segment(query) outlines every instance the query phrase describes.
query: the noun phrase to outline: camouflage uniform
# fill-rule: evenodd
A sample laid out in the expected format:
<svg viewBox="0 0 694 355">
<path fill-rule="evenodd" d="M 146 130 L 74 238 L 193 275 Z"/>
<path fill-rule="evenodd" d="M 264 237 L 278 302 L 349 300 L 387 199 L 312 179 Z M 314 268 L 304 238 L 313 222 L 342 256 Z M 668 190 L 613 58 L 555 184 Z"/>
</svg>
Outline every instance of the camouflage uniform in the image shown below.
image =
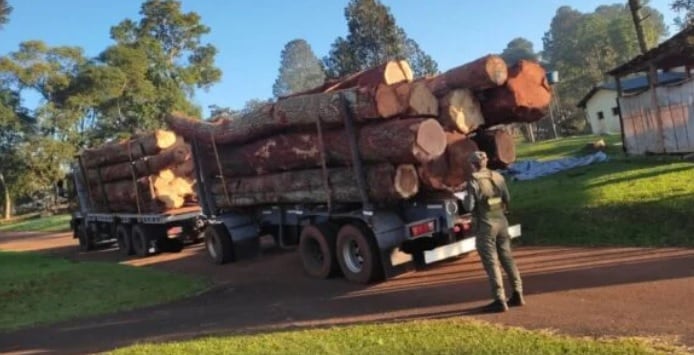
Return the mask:
<svg viewBox="0 0 694 355">
<path fill-rule="evenodd" d="M 499 266 L 499 261 L 508 276 L 515 292 L 522 295 L 522 281 L 511 252 L 510 237 L 508 230 L 508 222 L 505 216 L 505 208 L 511 200 L 504 178 L 499 173 L 487 169 L 486 164 L 474 174 L 468 186 L 468 196 L 470 196 L 472 207 L 477 223 L 477 231 L 476 246 L 489 280 L 493 297 L 497 301 L 506 301 L 501 272 Z M 482 153 L 478 159 L 486 159 L 486 155 Z"/>
</svg>

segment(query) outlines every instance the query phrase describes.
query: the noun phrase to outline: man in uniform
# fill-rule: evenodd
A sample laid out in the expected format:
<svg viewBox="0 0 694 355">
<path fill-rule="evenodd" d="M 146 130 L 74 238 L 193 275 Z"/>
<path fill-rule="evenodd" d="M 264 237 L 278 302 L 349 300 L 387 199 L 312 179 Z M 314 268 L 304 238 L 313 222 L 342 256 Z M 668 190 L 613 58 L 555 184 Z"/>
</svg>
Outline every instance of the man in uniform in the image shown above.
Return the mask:
<svg viewBox="0 0 694 355">
<path fill-rule="evenodd" d="M 470 161 L 474 169 L 472 177 L 467 185 L 467 194 L 464 200 L 467 211 L 473 211 L 477 224 L 477 231 L 476 246 L 485 270 L 488 276 L 494 301 L 483 308 L 485 312 L 506 312 L 509 306 L 521 306 L 525 304 L 522 293 L 522 281 L 512 255 L 508 230 L 508 222 L 505 215 L 508 209 L 510 197 L 505 181 L 502 175 L 487 168 L 488 159 L 484 152 L 478 151 L 471 154 Z M 513 295 L 506 301 L 502 276 L 499 266 L 499 261 L 508 276 L 513 288 Z"/>
</svg>

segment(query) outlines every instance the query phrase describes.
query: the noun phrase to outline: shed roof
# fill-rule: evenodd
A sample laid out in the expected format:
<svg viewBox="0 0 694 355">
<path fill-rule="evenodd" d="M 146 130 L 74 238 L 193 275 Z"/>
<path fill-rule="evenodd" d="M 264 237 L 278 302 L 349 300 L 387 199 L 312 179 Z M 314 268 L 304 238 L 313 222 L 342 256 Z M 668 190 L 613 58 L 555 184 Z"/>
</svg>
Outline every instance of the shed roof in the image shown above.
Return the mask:
<svg viewBox="0 0 694 355">
<path fill-rule="evenodd" d="M 646 74 L 637 76 L 621 80 L 622 90 L 625 93 L 633 93 L 648 88 L 648 79 Z M 671 84 L 686 79 L 686 73 L 676 72 L 658 72 L 658 84 Z M 602 89 L 616 91 L 617 89 L 616 82 L 609 82 L 594 86 L 588 94 L 581 99 L 577 105 L 579 107 L 584 107 L 593 95 Z"/>
</svg>

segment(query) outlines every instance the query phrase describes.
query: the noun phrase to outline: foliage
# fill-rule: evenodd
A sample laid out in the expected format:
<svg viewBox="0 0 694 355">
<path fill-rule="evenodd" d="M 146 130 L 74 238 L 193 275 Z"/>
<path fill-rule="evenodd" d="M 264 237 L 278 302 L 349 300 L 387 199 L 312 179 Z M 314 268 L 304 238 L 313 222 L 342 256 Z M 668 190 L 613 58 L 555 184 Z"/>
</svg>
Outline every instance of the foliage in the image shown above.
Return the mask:
<svg viewBox="0 0 694 355">
<path fill-rule="evenodd" d="M 0 273 L 0 282 L 3 286 L 0 292 L 0 330 L 9 330 L 39 324 L 52 323 L 63 320 L 123 310 L 165 302 L 189 295 L 205 287 L 204 282 L 181 275 L 176 275 L 148 269 L 109 263 L 78 262 L 25 253 L 0 252 L 0 269 L 13 271 Z"/>
<path fill-rule="evenodd" d="M 619 146 L 620 136 L 594 136 L 590 135 L 556 140 L 533 144 L 519 144 L 518 149 L 519 158 L 534 158 L 547 159 L 586 154 L 585 145 L 600 139 L 605 139 L 610 161 L 566 171 L 558 174 L 529 181 L 516 181 L 509 184 L 512 196 L 511 220 L 522 223 L 524 232 L 523 243 L 537 245 L 623 246 L 660 247 L 672 246 L 693 247 L 694 220 L 688 217 L 694 214 L 694 187 L 689 178 L 694 172 L 694 163 L 665 158 L 651 157 L 624 157 Z"/>
<path fill-rule="evenodd" d="M 543 60 L 547 61 L 548 67 L 558 71 L 562 79 L 556 87 L 564 109 L 574 110 L 577 103 L 593 86 L 606 79 L 605 72 L 641 53 L 629 9 L 624 4 L 601 5 L 592 13 L 582 13 L 568 6 L 563 6 L 558 9 L 551 23 L 550 28 L 543 37 Z M 647 43 L 651 48 L 667 33 L 662 14 L 652 7 L 644 6 L 642 11 L 645 18 L 644 27 Z"/>
<path fill-rule="evenodd" d="M 200 110 L 190 100 L 196 88 L 206 89 L 221 79 L 221 71 L 213 64 L 217 50 L 212 44 L 202 44 L 201 37 L 210 32 L 209 28 L 201 23 L 201 17 L 195 12 L 181 12 L 181 2 L 173 0 L 148 0 L 142 4 L 140 12 L 141 18 L 138 22 L 128 19 L 111 28 L 111 37 L 117 43 L 103 51 L 99 57 L 100 67 L 84 78 L 94 83 L 108 83 L 106 91 L 116 93 L 115 97 L 106 96 L 106 100 L 99 100 L 98 109 L 101 115 L 98 125 L 101 136 L 106 138 L 125 132 L 129 133 L 163 127 L 163 116 L 172 111 L 181 111 L 200 117 Z"/>
<path fill-rule="evenodd" d="M 671 9 L 676 12 L 682 14 L 675 19 L 675 24 L 682 29 L 684 29 L 688 26 L 694 25 L 694 0 L 673 0 L 670 5 Z"/>
<path fill-rule="evenodd" d="M 506 48 L 502 51 L 501 56 L 509 66 L 513 65 L 521 60 L 527 60 L 538 61 L 538 56 L 533 47 L 533 43 L 525 38 L 521 37 L 517 37 L 512 40 L 507 44 Z"/>
<path fill-rule="evenodd" d="M 340 77 L 367 69 L 393 59 L 407 59 L 417 77 L 438 72 L 437 63 L 423 51 L 415 41 L 409 38 L 401 27 L 397 26 L 395 20 L 388 7 L 383 5 L 379 0 L 351 0 L 345 9 L 345 16 L 347 21 L 349 33 L 346 38 L 338 37 L 332 45 L 329 55 L 323 59 L 327 75 L 332 78 Z"/>
<path fill-rule="evenodd" d="M 654 343 L 638 339 L 608 339 L 578 338 L 542 331 L 500 326 L 476 320 L 454 319 L 424 320 L 382 324 L 366 324 L 318 329 L 286 331 L 264 334 L 198 338 L 193 340 L 167 343 L 140 344 L 115 351 L 114 354 L 187 354 L 194 353 L 217 354 L 431 354 L 655 354 L 682 351 L 678 347 L 663 343 Z"/>
<path fill-rule="evenodd" d="M 13 9 L 6 0 L 0 0 L 0 29 L 5 24 L 9 22 L 9 16 L 11 13 Z"/>
<path fill-rule="evenodd" d="M 279 74 L 273 86 L 273 94 L 277 97 L 288 95 L 292 93 L 304 91 L 322 85 L 325 79 L 325 75 L 321 63 L 312 50 L 309 44 L 304 39 L 296 39 L 287 43 L 281 53 L 281 62 L 279 70 Z"/>
</svg>

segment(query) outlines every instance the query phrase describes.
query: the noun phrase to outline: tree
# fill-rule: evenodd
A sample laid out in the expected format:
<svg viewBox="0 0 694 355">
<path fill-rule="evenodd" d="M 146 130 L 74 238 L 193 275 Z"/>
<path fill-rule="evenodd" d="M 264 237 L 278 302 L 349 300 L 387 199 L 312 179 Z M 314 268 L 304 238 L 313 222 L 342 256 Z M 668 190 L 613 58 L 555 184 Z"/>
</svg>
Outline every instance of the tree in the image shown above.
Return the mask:
<svg viewBox="0 0 694 355">
<path fill-rule="evenodd" d="M 199 117 L 201 109 L 191 102 L 195 89 L 207 89 L 221 79 L 221 70 L 215 66 L 214 61 L 217 51 L 211 44 L 202 44 L 201 37 L 210 32 L 210 28 L 202 24 L 200 16 L 194 12 L 182 13 L 180 1 L 171 0 L 147 0 L 142 4 L 140 12 L 141 17 L 138 22 L 128 19 L 111 28 L 111 37 L 117 43 L 101 53 L 97 61 L 107 69 L 93 70 L 92 74 L 108 77 L 111 83 L 119 83 L 121 89 L 119 95 L 98 104 L 101 117 L 99 121 L 100 136 L 111 137 L 123 132 L 132 133 L 141 130 L 159 128 L 164 125 L 163 116 L 172 111 L 182 111 Z M 98 84 L 99 80 L 86 76 L 85 80 Z M 118 86 L 108 85 L 112 89 Z"/>
<path fill-rule="evenodd" d="M 348 34 L 346 38 L 338 37 L 332 45 L 329 55 L 323 59 L 326 69 L 326 74 L 333 78 L 340 77 L 366 69 L 394 59 L 405 59 L 409 61 L 416 76 L 434 74 L 438 71 L 436 62 L 420 48 L 416 42 L 408 37 L 403 29 L 396 25 L 395 20 L 388 7 L 383 5 L 379 0 L 351 0 L 345 9 L 345 15 L 348 27 Z"/>
<path fill-rule="evenodd" d="M 20 158 L 18 152 L 18 148 L 26 136 L 31 133 L 34 121 L 20 105 L 20 96 L 15 92 L 2 85 L 0 88 L 0 200 L 2 200 L 3 214 L 4 219 L 10 219 L 13 203 L 13 197 L 23 192 L 28 183 L 31 179 L 27 178 L 27 169 L 26 165 Z"/>
<path fill-rule="evenodd" d="M 682 29 L 686 28 L 687 26 L 694 25 L 694 0 L 675 0 L 671 2 L 670 6 L 672 10 L 678 13 L 683 13 L 678 16 L 675 20 L 675 24 Z"/>
<path fill-rule="evenodd" d="M 2 28 L 4 24 L 8 23 L 9 21 L 9 16 L 13 9 L 6 0 L 0 0 L 0 28 Z"/>
<path fill-rule="evenodd" d="M 561 98 L 562 108 L 571 114 L 575 111 L 575 105 L 592 87 L 602 81 L 609 79 L 605 73 L 616 66 L 629 60 L 640 53 L 639 45 L 629 9 L 623 4 L 602 5 L 590 13 L 581 13 L 567 6 L 560 7 L 557 11 L 548 31 L 544 34 L 542 57 L 552 69 L 560 73 L 562 80 L 557 86 L 557 92 Z M 645 40 L 649 46 L 653 47 L 666 32 L 662 14 L 650 7 L 643 6 Z"/>
<path fill-rule="evenodd" d="M 522 37 L 517 37 L 509 42 L 504 50 L 502 51 L 501 56 L 506 62 L 509 66 L 514 64 L 521 60 L 527 60 L 538 61 L 538 55 L 534 50 L 532 42 Z"/>
<path fill-rule="evenodd" d="M 273 94 L 277 97 L 288 95 L 292 93 L 303 91 L 319 86 L 325 81 L 325 75 L 321 63 L 312 50 L 309 44 L 304 39 L 296 39 L 287 43 L 281 53 L 281 62 L 279 70 L 279 75 L 273 86 Z"/>
</svg>

